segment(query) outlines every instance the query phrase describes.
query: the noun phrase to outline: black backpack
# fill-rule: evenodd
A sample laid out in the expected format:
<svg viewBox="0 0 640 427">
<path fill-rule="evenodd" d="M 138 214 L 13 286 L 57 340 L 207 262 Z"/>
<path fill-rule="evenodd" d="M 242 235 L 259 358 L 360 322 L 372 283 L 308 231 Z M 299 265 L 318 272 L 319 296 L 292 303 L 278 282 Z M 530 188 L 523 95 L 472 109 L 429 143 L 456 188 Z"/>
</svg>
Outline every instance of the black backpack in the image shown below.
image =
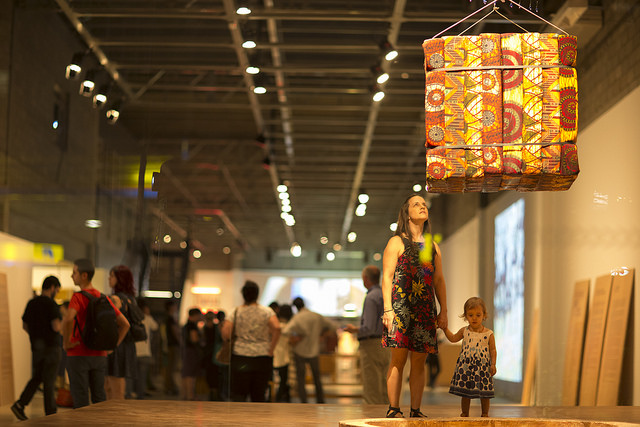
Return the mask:
<svg viewBox="0 0 640 427">
<path fill-rule="evenodd" d="M 148 337 L 146 327 L 143 322 L 144 318 L 144 313 L 137 304 L 134 299 L 123 293 L 118 293 L 117 295 L 127 306 L 125 316 L 129 322 L 130 326 L 129 333 L 135 342 L 146 341 Z"/>
<path fill-rule="evenodd" d="M 89 299 L 87 307 L 84 328 L 80 331 L 82 340 L 86 347 L 95 350 L 112 350 L 117 347 L 119 334 L 116 319 L 116 313 L 107 296 L 101 293 L 99 297 L 96 297 L 90 293 L 83 290 L 79 292 Z M 76 316 L 76 322 L 75 327 L 79 328 Z"/>
</svg>

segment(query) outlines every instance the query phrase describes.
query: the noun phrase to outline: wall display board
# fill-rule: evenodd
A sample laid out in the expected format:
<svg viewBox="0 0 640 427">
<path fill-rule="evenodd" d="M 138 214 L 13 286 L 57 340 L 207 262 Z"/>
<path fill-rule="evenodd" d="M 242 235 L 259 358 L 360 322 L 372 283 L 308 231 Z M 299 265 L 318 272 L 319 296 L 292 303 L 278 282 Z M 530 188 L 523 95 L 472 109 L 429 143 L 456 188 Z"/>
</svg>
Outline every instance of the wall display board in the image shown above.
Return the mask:
<svg viewBox="0 0 640 427">
<path fill-rule="evenodd" d="M 582 360 L 588 304 L 590 282 L 588 279 L 575 283 L 571 308 L 565 353 L 562 406 L 576 406 L 579 387 L 580 371 Z"/>
<path fill-rule="evenodd" d="M 529 345 L 527 350 L 527 354 L 525 370 L 523 381 L 521 401 L 521 405 L 527 406 L 531 406 L 535 405 L 535 397 L 534 393 L 535 389 L 535 374 L 538 350 L 539 320 L 539 309 L 536 307 L 533 318 L 533 322 L 530 333 Z"/>
<path fill-rule="evenodd" d="M 589 313 L 582 363 L 580 382 L 579 401 L 579 406 L 595 406 L 596 400 L 598 381 L 603 342 L 611 289 L 612 276 L 608 273 L 607 275 L 596 278 L 595 286 Z"/>
<path fill-rule="evenodd" d="M 628 325 L 635 270 L 623 268 L 613 273 L 610 303 L 607 317 L 601 365 L 598 382 L 598 388 L 596 406 L 618 406 L 619 390 L 622 374 L 623 359 Z"/>
<path fill-rule="evenodd" d="M 0 273 L 0 407 L 14 403 L 14 387 L 13 368 L 12 351 L 10 327 L 9 309 L 8 304 L 8 289 L 7 278 L 4 273 Z"/>
</svg>

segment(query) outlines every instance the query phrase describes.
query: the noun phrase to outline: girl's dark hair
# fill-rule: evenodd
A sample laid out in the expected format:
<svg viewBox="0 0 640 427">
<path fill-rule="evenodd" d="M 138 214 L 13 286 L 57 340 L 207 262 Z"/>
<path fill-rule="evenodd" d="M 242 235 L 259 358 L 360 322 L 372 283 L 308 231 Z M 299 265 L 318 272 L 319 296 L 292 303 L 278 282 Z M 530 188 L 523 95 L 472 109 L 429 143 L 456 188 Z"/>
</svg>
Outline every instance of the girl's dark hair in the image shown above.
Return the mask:
<svg viewBox="0 0 640 427">
<path fill-rule="evenodd" d="M 419 257 L 419 252 L 420 250 L 418 244 L 412 241 L 412 238 L 409 225 L 410 221 L 408 212 L 410 200 L 414 197 L 424 197 L 419 194 L 413 193 L 406 198 L 401 207 L 398 215 L 397 226 L 395 233 L 395 235 L 400 237 L 404 241 L 408 241 L 410 246 L 410 252 L 412 256 Z M 427 219 L 423 225 L 422 235 L 427 234 L 431 235 L 431 228 L 430 219 Z M 435 271 L 435 264 L 433 260 L 437 254 L 435 244 L 432 239 L 432 264 Z"/>
<path fill-rule="evenodd" d="M 114 293 L 124 293 L 128 295 L 135 296 L 134 282 L 133 275 L 131 271 L 127 266 L 123 265 L 117 265 L 111 269 L 116 279 L 116 283 L 114 287 Z"/>
</svg>

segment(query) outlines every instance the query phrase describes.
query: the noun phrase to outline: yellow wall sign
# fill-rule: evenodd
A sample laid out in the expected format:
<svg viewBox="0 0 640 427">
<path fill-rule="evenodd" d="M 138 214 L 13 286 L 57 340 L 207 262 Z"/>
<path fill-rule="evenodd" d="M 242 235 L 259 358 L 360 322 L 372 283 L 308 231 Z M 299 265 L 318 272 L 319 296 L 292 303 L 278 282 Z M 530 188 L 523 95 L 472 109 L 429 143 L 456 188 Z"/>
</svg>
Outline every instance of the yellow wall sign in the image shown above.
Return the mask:
<svg viewBox="0 0 640 427">
<path fill-rule="evenodd" d="M 64 249 L 62 245 L 57 244 L 39 243 L 35 243 L 34 246 L 33 258 L 34 262 L 54 263 L 58 263 L 64 259 Z"/>
</svg>

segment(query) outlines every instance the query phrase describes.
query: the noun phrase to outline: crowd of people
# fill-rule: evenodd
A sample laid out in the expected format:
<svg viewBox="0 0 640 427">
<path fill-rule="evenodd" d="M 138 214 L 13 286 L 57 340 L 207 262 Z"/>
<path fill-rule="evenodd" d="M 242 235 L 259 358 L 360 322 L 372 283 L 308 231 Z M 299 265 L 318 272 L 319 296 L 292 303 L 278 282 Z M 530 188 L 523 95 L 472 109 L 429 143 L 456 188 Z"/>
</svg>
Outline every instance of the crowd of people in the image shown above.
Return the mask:
<svg viewBox="0 0 640 427">
<path fill-rule="evenodd" d="M 89 259 L 74 261 L 72 279 L 80 289 L 63 308 L 64 316 L 53 299 L 60 288 L 60 281 L 51 275 L 44 280 L 41 294 L 27 304 L 22 320 L 31 342 L 33 367 L 31 379 L 11 409 L 20 420 L 28 419 L 24 412 L 39 385 L 43 384 L 45 415 L 56 413 L 55 379 L 66 371 L 73 408 L 77 408 L 109 399 L 146 398 L 150 389 L 155 387 L 149 374 L 163 372 L 164 394 L 181 396 L 186 400 L 204 399 L 261 402 L 269 401 L 290 402 L 289 367 L 293 362 L 297 397 L 301 403 L 307 403 L 306 376 L 308 366 L 313 378 L 316 403 L 325 403 L 325 396 L 319 367 L 320 337 L 334 333 L 339 325 L 306 307 L 304 299 L 297 297 L 289 304 L 272 303 L 269 307 L 258 304 L 259 285 L 248 279 L 241 290 L 243 301 L 227 318 L 223 311 L 203 313 L 199 307 L 189 308 L 186 325 L 178 325 L 176 300 L 167 300 L 162 321 L 154 320 L 144 299 L 136 298 L 133 274 L 124 264 L 113 267 L 109 274 L 110 296 L 106 297 L 91 284 L 95 268 Z M 469 416 L 470 399 L 480 398 L 483 416 L 489 415 L 489 401 L 494 395 L 492 378 L 496 371 L 496 347 L 492 331 L 483 326 L 487 311 L 484 301 L 476 297 L 468 299 L 461 317 L 470 325 L 453 334 L 448 328 L 446 290 L 440 248 L 431 237 L 428 209 L 423 196 L 410 195 L 400 209 L 396 231 L 384 250 L 382 274 L 377 266 L 366 266 L 362 272 L 363 284 L 367 290 L 359 326 L 348 324 L 343 329 L 358 336 L 364 403 L 389 404 L 387 418 L 404 417 L 400 407 L 400 397 L 405 364 L 409 359 L 410 417 L 427 417 L 420 409 L 425 382 L 425 363 L 430 366 L 430 384 L 437 374 L 438 328 L 450 342 L 464 341 L 449 392 L 461 397 L 462 416 Z M 107 326 L 100 324 L 98 312 L 111 316 Z M 175 377 L 180 366 L 181 388 L 176 384 Z M 278 391 L 268 386 L 274 383 L 274 373 L 278 379 Z"/>
</svg>

